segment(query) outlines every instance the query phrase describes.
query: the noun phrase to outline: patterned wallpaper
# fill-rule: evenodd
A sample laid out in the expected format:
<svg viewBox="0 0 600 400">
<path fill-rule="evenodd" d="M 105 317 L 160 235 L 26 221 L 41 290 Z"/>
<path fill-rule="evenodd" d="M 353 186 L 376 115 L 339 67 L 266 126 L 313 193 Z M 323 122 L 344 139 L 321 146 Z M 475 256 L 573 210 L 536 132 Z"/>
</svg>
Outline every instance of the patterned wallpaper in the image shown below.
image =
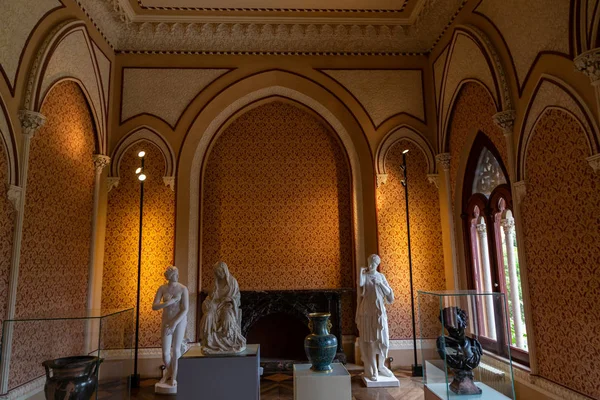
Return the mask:
<svg viewBox="0 0 600 400">
<path fill-rule="evenodd" d="M 4 319 L 6 312 L 6 308 L 8 284 L 12 255 L 12 250 L 14 223 L 14 218 L 15 214 L 13 205 L 8 199 L 6 195 L 6 191 L 0 195 L 0 325 Z M 5 188 L 8 183 L 8 167 L 7 152 L 5 151 L 3 141 L 0 139 L 0 187 Z"/>
<path fill-rule="evenodd" d="M 388 307 L 388 315 L 390 338 L 395 339 L 412 338 L 408 253 L 404 188 L 400 182 L 403 176 L 400 166 L 402 165 L 402 150 L 409 148 L 407 157 L 409 188 L 409 204 L 411 231 L 411 241 L 415 303 L 415 310 L 417 310 L 417 290 L 445 290 L 444 266 L 438 189 L 427 180 L 427 160 L 421 150 L 410 141 L 400 140 L 391 147 L 386 158 L 386 168 L 388 175 L 387 183 L 380 186 L 377 191 L 379 250 L 382 261 L 380 269 L 394 290 L 395 302 Z M 427 318 L 424 335 L 435 337 L 440 332 L 436 318 Z M 429 310 L 435 315 L 437 310 Z M 417 319 L 417 333 L 419 324 Z"/>
<path fill-rule="evenodd" d="M 321 121 L 295 106 L 281 102 L 272 102 L 249 111 L 233 122 L 220 136 L 210 154 L 204 176 L 202 234 L 202 287 L 205 291 L 213 286 L 212 265 L 219 260 L 225 261 L 243 290 L 327 289 L 353 286 L 353 262 L 351 212 L 352 208 L 350 172 L 343 147 Z M 352 332 L 354 326 L 345 324 L 345 330 Z"/>
<path fill-rule="evenodd" d="M 166 267 L 173 263 L 175 207 L 175 196 L 173 191 L 162 182 L 165 171 L 165 162 L 159 148 L 147 141 L 142 141 L 135 144 L 123 155 L 119 172 L 120 180 L 118 185 L 108 193 L 108 202 L 105 253 L 102 290 L 102 307 L 108 309 L 135 307 L 136 301 L 140 185 L 134 172 L 139 165 L 140 161 L 136 154 L 142 149 L 146 152 L 145 167 L 147 178 L 144 184 L 143 246 L 142 258 L 140 320 L 140 347 L 160 347 L 160 328 L 161 312 L 154 311 L 150 308 L 158 287 L 165 282 L 163 274 Z"/>
<path fill-rule="evenodd" d="M 51 315 L 83 310 L 86 304 L 94 177 L 92 158 L 95 148 L 94 129 L 85 97 L 75 82 L 66 81 L 56 86 L 49 94 L 41 111 L 47 118 L 46 124 L 36 133 L 31 143 L 28 180 L 16 309 L 17 317 L 45 314 L 50 310 L 59 309 L 65 310 Z M 44 369 L 38 364 L 48 357 L 81 352 L 82 332 L 77 324 L 51 325 L 22 324 L 16 329 L 11 370 L 11 387 L 38 376 Z"/>
<path fill-rule="evenodd" d="M 600 243 L 598 239 L 600 230 L 600 176 L 595 174 L 585 159 L 589 154 L 584 133 L 573 117 L 561 110 L 549 110 L 542 116 L 535 129 L 526 154 L 526 171 L 527 193 L 522 204 L 523 224 L 534 329 L 536 341 L 538 369 L 541 376 L 595 398 L 600 398 L 600 340 L 598 334 L 600 330 L 600 304 Z"/>
<path fill-rule="evenodd" d="M 475 131 L 481 131 L 486 134 L 498 151 L 504 165 L 508 166 L 507 159 L 506 140 L 501 129 L 493 122 L 493 115 L 497 112 L 493 100 L 484 87 L 477 83 L 467 82 L 461 89 L 454 104 L 453 111 L 450 122 L 448 131 L 449 139 L 449 151 L 452 157 L 450 165 L 450 175 L 453 200 L 454 198 L 456 189 L 458 167 L 461 160 L 461 156 L 468 157 L 465 151 L 466 141 L 470 134 Z"/>
</svg>

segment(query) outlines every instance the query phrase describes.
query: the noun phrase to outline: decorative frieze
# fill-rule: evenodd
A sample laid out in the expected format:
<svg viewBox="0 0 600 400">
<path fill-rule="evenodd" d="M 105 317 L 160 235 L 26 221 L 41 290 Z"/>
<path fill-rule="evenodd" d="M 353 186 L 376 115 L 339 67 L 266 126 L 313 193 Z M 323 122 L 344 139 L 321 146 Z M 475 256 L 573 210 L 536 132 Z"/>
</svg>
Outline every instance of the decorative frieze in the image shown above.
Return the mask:
<svg viewBox="0 0 600 400">
<path fill-rule="evenodd" d="M 590 80 L 593 86 L 596 86 L 600 85 L 600 48 L 596 48 L 583 53 L 574 59 L 574 63 L 578 71 L 584 73 Z"/>
<path fill-rule="evenodd" d="M 450 153 L 441 153 L 436 156 L 436 159 L 442 168 L 443 170 L 447 171 L 450 169 L 450 165 L 451 157 Z"/>
</svg>

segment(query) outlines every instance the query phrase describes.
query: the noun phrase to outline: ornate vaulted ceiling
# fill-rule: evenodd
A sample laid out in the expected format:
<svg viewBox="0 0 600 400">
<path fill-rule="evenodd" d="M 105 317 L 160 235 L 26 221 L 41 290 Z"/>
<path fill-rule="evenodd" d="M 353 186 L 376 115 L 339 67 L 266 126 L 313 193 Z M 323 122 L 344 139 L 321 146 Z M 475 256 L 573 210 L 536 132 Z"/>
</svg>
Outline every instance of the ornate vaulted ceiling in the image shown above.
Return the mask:
<svg viewBox="0 0 600 400">
<path fill-rule="evenodd" d="M 211 52 L 260 53 L 425 53 L 429 51 L 466 1 L 462 0 L 75 0 L 90 17 L 101 32 L 116 50 L 122 52 Z"/>
</svg>

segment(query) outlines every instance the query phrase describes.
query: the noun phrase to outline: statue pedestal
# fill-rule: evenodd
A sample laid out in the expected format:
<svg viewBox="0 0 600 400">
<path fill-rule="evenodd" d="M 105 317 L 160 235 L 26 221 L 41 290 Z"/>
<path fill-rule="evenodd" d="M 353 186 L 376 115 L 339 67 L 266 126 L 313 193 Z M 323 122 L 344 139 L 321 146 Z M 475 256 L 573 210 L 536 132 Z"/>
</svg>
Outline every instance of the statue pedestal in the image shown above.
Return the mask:
<svg viewBox="0 0 600 400">
<path fill-rule="evenodd" d="M 363 376 L 362 379 L 365 384 L 368 388 L 379 387 L 400 387 L 399 380 L 395 377 L 385 377 L 378 374 L 377 381 L 372 380 Z"/>
<path fill-rule="evenodd" d="M 177 385 L 173 386 L 168 384 L 162 383 L 156 383 L 154 387 L 155 389 L 155 393 L 158 394 L 177 394 Z"/>
<path fill-rule="evenodd" d="M 332 371 L 328 373 L 313 372 L 310 368 L 311 364 L 294 364 L 294 400 L 348 400 L 352 398 L 351 389 L 350 375 L 342 363 L 331 363 Z"/>
<path fill-rule="evenodd" d="M 207 355 L 203 354 L 200 346 L 195 346 L 189 349 L 179 360 L 177 384 L 177 400 L 197 399 L 200 392 L 203 398 L 214 400 L 260 400 L 260 379 L 259 372 L 260 352 L 258 344 L 248 344 L 245 351 L 239 353 L 218 355 L 213 354 Z"/>
</svg>

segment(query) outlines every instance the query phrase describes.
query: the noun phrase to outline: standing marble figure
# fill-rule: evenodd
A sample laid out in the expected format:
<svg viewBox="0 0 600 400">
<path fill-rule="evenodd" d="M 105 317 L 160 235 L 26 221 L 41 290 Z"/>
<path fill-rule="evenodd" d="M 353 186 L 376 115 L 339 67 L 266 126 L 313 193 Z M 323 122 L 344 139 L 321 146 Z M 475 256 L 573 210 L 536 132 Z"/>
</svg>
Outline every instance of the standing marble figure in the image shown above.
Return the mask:
<svg viewBox="0 0 600 400">
<path fill-rule="evenodd" d="M 394 300 L 394 294 L 384 275 L 376 270 L 380 263 L 380 256 L 373 254 L 368 257 L 368 268 L 361 268 L 359 280 L 359 302 L 356 315 L 356 323 L 359 330 L 359 342 L 364 368 L 364 378 L 366 383 L 377 381 L 379 375 L 386 377 L 393 377 L 393 372 L 384 365 L 387 356 L 389 347 L 389 336 L 387 315 L 385 305 L 386 303 L 391 304 Z"/>
<path fill-rule="evenodd" d="M 217 262 L 214 266 L 215 281 L 213 290 L 202 304 L 202 311 L 203 315 L 200 323 L 202 352 L 206 354 L 215 354 L 236 353 L 244 351 L 246 347 L 246 340 L 241 333 L 240 293 L 237 281 L 229 272 L 227 265 L 223 262 Z"/>
<path fill-rule="evenodd" d="M 187 324 L 187 314 L 189 306 L 189 296 L 187 287 L 178 282 L 178 269 L 174 266 L 170 266 L 165 271 L 164 276 L 169 281 L 158 288 L 152 307 L 153 310 L 163 310 L 161 327 L 162 337 L 162 355 L 165 368 L 162 378 L 159 382 L 155 384 L 155 393 L 173 394 L 177 392 L 177 374 L 178 360 L 182 354 L 182 348 L 185 331 Z"/>
</svg>

